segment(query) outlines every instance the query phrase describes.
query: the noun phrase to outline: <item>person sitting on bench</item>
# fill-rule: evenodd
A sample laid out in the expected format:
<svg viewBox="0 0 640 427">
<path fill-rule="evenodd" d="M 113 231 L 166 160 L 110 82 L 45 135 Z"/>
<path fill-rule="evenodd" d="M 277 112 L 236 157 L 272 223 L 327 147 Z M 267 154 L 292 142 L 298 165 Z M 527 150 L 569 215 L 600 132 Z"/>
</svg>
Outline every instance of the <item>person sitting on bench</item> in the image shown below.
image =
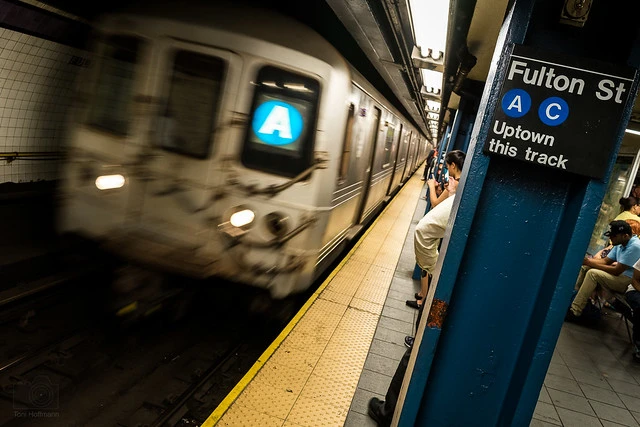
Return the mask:
<svg viewBox="0 0 640 427">
<path fill-rule="evenodd" d="M 614 247 L 605 258 L 584 258 L 582 267 L 576 283 L 577 293 L 565 318 L 568 321 L 579 322 L 585 320 L 581 317 L 589 299 L 598 285 L 615 292 L 624 293 L 632 280 L 634 270 L 633 266 L 640 258 L 640 241 L 637 236 L 633 235 L 631 227 L 628 223 L 622 220 L 614 220 L 609 225 L 610 229 L 605 235 L 609 237 Z"/>
</svg>

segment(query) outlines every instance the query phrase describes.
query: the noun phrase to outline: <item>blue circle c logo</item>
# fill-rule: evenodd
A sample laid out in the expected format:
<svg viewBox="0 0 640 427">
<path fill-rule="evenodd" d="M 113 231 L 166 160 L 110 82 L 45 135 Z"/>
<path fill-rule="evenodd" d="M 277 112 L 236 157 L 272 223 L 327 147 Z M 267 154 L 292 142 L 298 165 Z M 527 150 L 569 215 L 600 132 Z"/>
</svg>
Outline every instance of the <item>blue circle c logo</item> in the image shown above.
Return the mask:
<svg viewBox="0 0 640 427">
<path fill-rule="evenodd" d="M 303 120 L 302 116 L 298 110 L 290 104 L 284 102 L 271 100 L 261 104 L 254 112 L 252 123 L 252 129 L 258 139 L 267 144 L 276 146 L 285 145 L 292 143 L 300 137 L 303 127 Z"/>
<path fill-rule="evenodd" d="M 539 117 L 543 123 L 549 126 L 556 126 L 561 124 L 568 118 L 569 112 L 569 107 L 566 101 L 558 97 L 551 97 L 544 100 L 540 105 L 538 112 Z"/>
<path fill-rule="evenodd" d="M 502 109 L 507 116 L 514 118 L 518 118 L 527 114 L 531 106 L 531 97 L 527 92 L 521 89 L 511 89 L 502 97 Z"/>
</svg>

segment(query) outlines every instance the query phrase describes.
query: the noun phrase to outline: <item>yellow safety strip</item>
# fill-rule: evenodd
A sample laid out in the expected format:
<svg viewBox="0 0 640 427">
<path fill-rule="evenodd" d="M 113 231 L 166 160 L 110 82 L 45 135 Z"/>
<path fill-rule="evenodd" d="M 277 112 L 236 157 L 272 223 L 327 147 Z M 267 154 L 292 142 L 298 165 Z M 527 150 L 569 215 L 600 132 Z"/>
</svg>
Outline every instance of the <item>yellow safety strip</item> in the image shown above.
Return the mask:
<svg viewBox="0 0 640 427">
<path fill-rule="evenodd" d="M 218 406 L 200 427 L 212 427 L 216 424 L 242 392 L 249 384 L 293 329 L 315 301 L 356 250 L 374 227 L 378 221 L 385 213 L 392 203 L 389 203 L 372 224 L 368 228 L 358 241 L 336 268 L 332 272 L 319 287 L 267 349 L 262 354 L 250 369 Z M 398 192 L 402 191 L 407 187 L 403 186 Z"/>
</svg>

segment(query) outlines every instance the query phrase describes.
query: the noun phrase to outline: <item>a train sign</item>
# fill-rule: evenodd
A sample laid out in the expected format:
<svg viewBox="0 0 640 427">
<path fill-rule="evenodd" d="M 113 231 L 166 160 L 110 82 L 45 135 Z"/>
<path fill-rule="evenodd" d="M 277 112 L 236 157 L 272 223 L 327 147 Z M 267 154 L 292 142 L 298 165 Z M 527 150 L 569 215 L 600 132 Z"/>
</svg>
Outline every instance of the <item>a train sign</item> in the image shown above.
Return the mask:
<svg viewBox="0 0 640 427">
<path fill-rule="evenodd" d="M 301 135 L 303 128 L 303 119 L 301 114 L 293 105 L 280 101 L 269 100 L 257 107 L 254 113 L 252 121 L 252 129 L 258 139 L 266 144 L 277 146 L 287 145 L 296 141 Z"/>
<path fill-rule="evenodd" d="M 628 102 L 635 71 L 630 68 L 583 59 L 557 55 L 528 47 L 516 45 L 509 59 L 497 106 L 483 150 L 487 154 L 504 156 L 596 178 L 604 178 L 610 153 L 615 147 L 616 135 L 625 106 Z"/>
</svg>

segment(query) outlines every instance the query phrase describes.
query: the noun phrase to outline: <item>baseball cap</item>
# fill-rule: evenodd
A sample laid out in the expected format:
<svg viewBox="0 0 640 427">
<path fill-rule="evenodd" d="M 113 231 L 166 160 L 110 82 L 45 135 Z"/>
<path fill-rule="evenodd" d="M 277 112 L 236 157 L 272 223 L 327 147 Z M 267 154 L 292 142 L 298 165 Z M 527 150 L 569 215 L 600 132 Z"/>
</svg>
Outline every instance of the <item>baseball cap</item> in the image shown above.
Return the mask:
<svg viewBox="0 0 640 427">
<path fill-rule="evenodd" d="M 613 236 L 621 234 L 626 234 L 633 235 L 632 230 L 630 225 L 625 221 L 621 220 L 612 221 L 609 225 L 610 229 L 603 234 L 606 236 Z"/>
</svg>

